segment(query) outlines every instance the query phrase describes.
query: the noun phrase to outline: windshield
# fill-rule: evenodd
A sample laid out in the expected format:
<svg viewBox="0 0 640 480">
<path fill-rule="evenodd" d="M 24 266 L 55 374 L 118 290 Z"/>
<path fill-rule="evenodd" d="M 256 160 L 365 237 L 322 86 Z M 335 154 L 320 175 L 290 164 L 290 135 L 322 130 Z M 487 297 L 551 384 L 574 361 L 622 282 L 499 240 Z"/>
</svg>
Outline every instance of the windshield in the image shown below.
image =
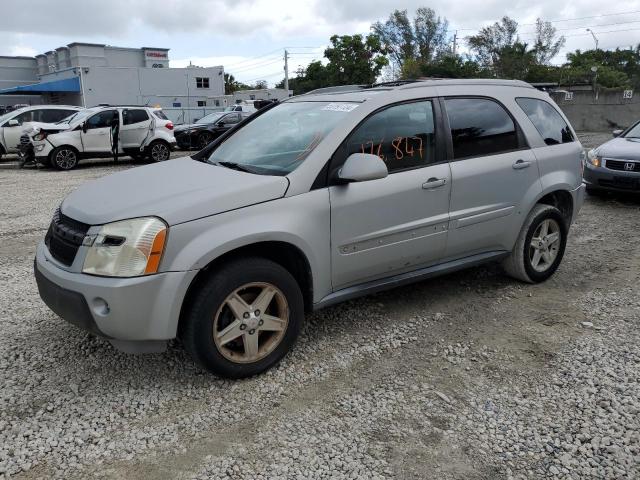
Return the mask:
<svg viewBox="0 0 640 480">
<path fill-rule="evenodd" d="M 91 110 L 81 110 L 67 117 L 55 123 L 58 124 L 68 124 L 72 122 L 73 121 L 81 120 L 87 117 L 92 113 L 95 111 Z"/>
<path fill-rule="evenodd" d="M 637 124 L 632 127 L 629 131 L 625 133 L 624 137 L 627 138 L 640 138 L 640 122 L 637 123 Z"/>
<path fill-rule="evenodd" d="M 299 166 L 323 139 L 347 113 L 357 107 L 358 103 L 302 102 L 286 102 L 269 110 L 238 130 L 216 148 L 208 159 L 209 163 L 231 163 L 247 167 L 260 173 L 276 175 L 286 175 Z"/>
<path fill-rule="evenodd" d="M 209 124 L 213 123 L 222 116 L 224 115 L 224 112 L 214 112 L 203 117 L 196 121 L 197 124 Z"/>
</svg>

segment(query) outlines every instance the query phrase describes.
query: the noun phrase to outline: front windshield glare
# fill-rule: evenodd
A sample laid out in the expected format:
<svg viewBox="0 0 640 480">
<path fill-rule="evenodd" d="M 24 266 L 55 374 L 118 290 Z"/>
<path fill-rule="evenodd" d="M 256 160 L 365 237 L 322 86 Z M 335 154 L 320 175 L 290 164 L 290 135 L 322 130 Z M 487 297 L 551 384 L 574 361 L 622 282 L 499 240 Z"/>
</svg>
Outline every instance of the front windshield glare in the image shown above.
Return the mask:
<svg viewBox="0 0 640 480">
<path fill-rule="evenodd" d="M 250 167 L 261 173 L 276 175 L 286 175 L 299 166 L 323 139 L 348 112 L 356 108 L 359 104 L 344 102 L 335 103 L 327 102 L 285 102 L 264 113 L 237 131 L 214 150 L 208 160 L 209 163 L 229 162 Z"/>
<path fill-rule="evenodd" d="M 627 132 L 624 136 L 626 138 L 640 138 L 640 123 L 638 123 Z"/>
</svg>

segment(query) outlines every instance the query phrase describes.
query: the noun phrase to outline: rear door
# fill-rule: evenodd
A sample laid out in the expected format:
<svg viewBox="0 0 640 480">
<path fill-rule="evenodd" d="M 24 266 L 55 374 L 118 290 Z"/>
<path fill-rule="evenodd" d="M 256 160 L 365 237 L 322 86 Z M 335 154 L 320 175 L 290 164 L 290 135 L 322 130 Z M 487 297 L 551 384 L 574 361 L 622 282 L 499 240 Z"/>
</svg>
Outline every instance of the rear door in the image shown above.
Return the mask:
<svg viewBox="0 0 640 480">
<path fill-rule="evenodd" d="M 84 153 L 109 153 L 112 149 L 112 123 L 118 114 L 118 110 L 113 109 L 101 111 L 91 116 L 85 121 L 86 131 L 82 132 L 81 136 Z"/>
<path fill-rule="evenodd" d="M 436 135 L 438 104 L 428 99 L 390 106 L 373 114 L 353 131 L 332 159 L 331 172 L 336 172 L 351 153 L 372 153 L 382 157 L 390 173 L 385 179 L 330 186 L 332 283 L 335 289 L 417 269 L 438 262 L 445 252 L 451 182 L 450 168 L 444 157 L 443 143 L 438 141 Z"/>
<path fill-rule="evenodd" d="M 123 149 L 139 148 L 147 136 L 151 123 L 151 119 L 148 113 L 145 109 L 131 109 L 122 109 L 122 123 L 120 129 L 120 143 Z"/>
<path fill-rule="evenodd" d="M 523 199 L 535 196 L 541 191 L 541 187 L 536 159 L 516 121 L 501 103 L 492 98 L 482 97 L 450 97 L 443 100 L 449 123 L 452 182 L 450 214 L 450 226 L 446 257 L 452 259 L 489 251 L 509 250 L 528 212 L 523 210 Z"/>
</svg>

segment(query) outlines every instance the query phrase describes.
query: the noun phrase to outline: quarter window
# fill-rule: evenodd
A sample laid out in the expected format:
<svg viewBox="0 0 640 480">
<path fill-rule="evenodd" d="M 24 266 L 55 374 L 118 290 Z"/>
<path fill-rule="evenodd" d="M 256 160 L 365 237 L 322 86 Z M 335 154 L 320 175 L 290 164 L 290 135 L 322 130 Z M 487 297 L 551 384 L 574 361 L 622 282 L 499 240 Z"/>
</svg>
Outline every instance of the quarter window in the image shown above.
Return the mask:
<svg viewBox="0 0 640 480">
<path fill-rule="evenodd" d="M 209 77 L 196 77 L 196 87 L 198 88 L 202 88 L 206 89 L 210 88 L 209 85 Z"/>
<path fill-rule="evenodd" d="M 356 153 L 368 153 L 377 155 L 385 162 L 390 173 L 413 168 L 425 166 L 435 161 L 436 156 L 434 115 L 431 101 L 418 102 L 398 105 L 390 107 L 371 116 L 354 131 L 347 140 L 346 151 L 346 156 Z"/>
<path fill-rule="evenodd" d="M 547 102 L 539 99 L 529 98 L 517 98 L 516 101 L 529 118 L 542 137 L 544 141 L 548 145 L 555 145 L 563 143 L 567 143 L 576 141 L 568 125 L 554 107 Z"/>
<path fill-rule="evenodd" d="M 143 122 L 148 121 L 149 117 L 146 111 L 141 109 L 127 109 L 122 111 L 123 121 L 123 125 L 129 125 Z"/>
<path fill-rule="evenodd" d="M 455 159 L 496 154 L 515 150 L 521 147 L 517 129 L 511 117 L 500 104 L 492 100 L 481 98 L 451 98 L 444 100 L 449 120 L 453 145 L 453 151 Z"/>
</svg>

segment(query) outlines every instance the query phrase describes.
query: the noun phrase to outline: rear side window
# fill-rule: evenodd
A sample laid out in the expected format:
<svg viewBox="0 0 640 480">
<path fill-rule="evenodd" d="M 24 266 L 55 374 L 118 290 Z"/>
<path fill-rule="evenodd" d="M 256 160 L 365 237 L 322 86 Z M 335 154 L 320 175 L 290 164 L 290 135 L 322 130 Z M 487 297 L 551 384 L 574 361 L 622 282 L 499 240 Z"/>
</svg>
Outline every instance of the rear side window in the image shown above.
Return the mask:
<svg viewBox="0 0 640 480">
<path fill-rule="evenodd" d="M 156 117 L 163 120 L 168 120 L 168 117 L 160 110 L 156 110 L 153 112 Z"/>
<path fill-rule="evenodd" d="M 146 111 L 142 109 L 127 109 L 122 111 L 123 121 L 123 125 L 129 125 L 144 122 L 149 119 L 148 115 Z"/>
<path fill-rule="evenodd" d="M 572 132 L 567 124 L 555 108 L 547 102 L 539 99 L 529 98 L 517 98 L 516 101 L 529 118 L 542 137 L 544 141 L 547 145 L 555 145 L 563 143 L 567 143 L 575 141 Z"/>
<path fill-rule="evenodd" d="M 356 153 L 368 153 L 377 155 L 385 162 L 390 173 L 397 171 L 425 166 L 436 161 L 436 145 L 433 107 L 430 100 L 393 106 L 374 114 L 364 121 L 351 135 L 347 140 L 346 156 Z"/>
<path fill-rule="evenodd" d="M 453 151 L 455 159 L 496 154 L 521 149 L 517 128 L 512 118 L 500 104 L 493 100 L 482 98 L 450 98 L 445 100 L 446 108 L 449 120 L 453 145 Z"/>
</svg>

